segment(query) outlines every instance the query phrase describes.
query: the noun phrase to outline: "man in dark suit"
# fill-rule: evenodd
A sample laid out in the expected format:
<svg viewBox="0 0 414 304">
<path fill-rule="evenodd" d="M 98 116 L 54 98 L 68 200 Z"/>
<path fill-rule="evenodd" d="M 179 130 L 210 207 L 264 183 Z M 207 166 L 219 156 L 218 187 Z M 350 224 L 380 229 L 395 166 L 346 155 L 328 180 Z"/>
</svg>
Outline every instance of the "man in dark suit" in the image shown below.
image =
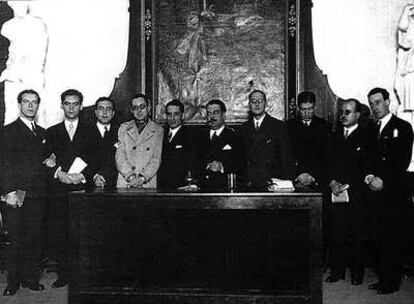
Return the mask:
<svg viewBox="0 0 414 304">
<path fill-rule="evenodd" d="M 384 88 L 374 88 L 368 94 L 368 98 L 374 117 L 377 121 L 376 134 L 376 153 L 373 174 L 366 177 L 366 181 L 373 193 L 371 220 L 371 224 L 377 261 L 378 282 L 369 285 L 369 289 L 374 289 L 380 294 L 387 294 L 398 291 L 401 279 L 401 246 L 402 248 L 404 214 L 408 200 L 408 194 L 405 181 L 406 172 L 411 160 L 413 140 L 413 131 L 410 124 L 390 113 L 389 107 L 390 103 L 389 94 Z"/>
<path fill-rule="evenodd" d="M 241 126 L 239 130 L 241 145 L 242 156 L 244 160 L 243 173 L 243 179 L 247 186 L 251 188 L 261 189 L 265 188 L 269 179 L 273 177 L 283 179 L 294 179 L 295 175 L 294 164 L 292 153 L 291 143 L 286 124 L 284 122 L 272 117 L 265 112 L 267 104 L 266 96 L 264 92 L 257 90 L 253 90 L 249 95 L 249 105 L 252 117 Z"/>
<path fill-rule="evenodd" d="M 2 199 L 6 204 L 4 218 L 4 228 L 8 233 L 11 243 L 5 252 L 7 273 L 7 286 L 2 295 L 7 296 L 14 295 L 20 287 L 27 287 L 31 290 L 43 290 L 44 286 L 39 284 L 41 243 L 41 224 L 43 219 L 46 184 L 45 167 L 41 164 L 46 158 L 46 151 L 44 143 L 45 135 L 45 130 L 35 124 L 34 120 L 39 106 L 40 100 L 38 93 L 32 90 L 24 90 L 18 96 L 18 106 L 21 116 L 15 121 L 3 128 L 1 134 L 0 180 Z M 26 191 L 25 198 L 20 194 L 21 190 Z"/>
<path fill-rule="evenodd" d="M 225 189 L 227 186 L 227 174 L 232 173 L 238 173 L 240 169 L 240 149 L 238 140 L 234 130 L 225 125 L 226 111 L 226 107 L 223 101 L 217 99 L 213 99 L 208 102 L 206 106 L 208 129 L 202 130 L 199 139 L 200 155 L 198 159 L 199 163 L 198 170 L 198 176 L 202 186 L 207 189 Z"/>
<path fill-rule="evenodd" d="M 339 105 L 339 119 L 342 126 L 335 131 L 332 140 L 332 151 L 328 168 L 327 177 L 332 194 L 331 217 L 329 233 L 329 243 L 331 270 L 330 275 L 326 278 L 325 282 L 335 282 L 345 277 L 345 269 L 347 265 L 348 249 L 347 240 L 351 239 L 353 255 L 351 266 L 351 284 L 358 285 L 363 283 L 364 266 L 363 262 L 366 250 L 366 205 L 364 193 L 367 189 L 363 178 L 372 172 L 372 157 L 374 142 L 370 132 L 359 125 L 359 121 L 361 114 L 361 103 L 355 99 L 343 100 Z M 346 184 L 349 189 L 344 189 Z"/>
<path fill-rule="evenodd" d="M 175 99 L 167 103 L 166 108 L 166 117 L 167 125 L 164 130 L 164 134 L 162 147 L 161 164 L 157 176 L 157 187 L 160 189 L 173 190 L 184 185 L 186 176 L 195 174 L 193 166 L 196 146 L 191 138 L 191 134 L 188 128 L 182 125 L 183 121 L 184 106 L 179 100 Z"/>
<path fill-rule="evenodd" d="M 116 187 L 117 176 L 118 172 L 116 167 L 115 158 L 116 149 L 118 137 L 117 138 L 118 127 L 119 126 L 112 122 L 115 114 L 115 106 L 114 101 L 107 97 L 99 97 L 95 103 L 95 109 L 96 123 L 92 126 L 91 135 L 93 154 L 92 162 L 93 182 L 94 186 L 101 188 L 112 188 Z"/>
<path fill-rule="evenodd" d="M 296 179 L 298 185 L 306 187 L 313 185 L 323 185 L 323 170 L 328 154 L 329 140 L 332 128 L 330 123 L 314 114 L 315 111 L 316 97 L 314 93 L 309 91 L 305 91 L 298 94 L 297 102 L 299 110 L 297 117 L 288 121 L 290 136 L 292 140 L 294 157 L 295 157 Z"/>
<path fill-rule="evenodd" d="M 50 192 L 46 213 L 48 229 L 48 233 L 51 243 L 52 256 L 57 259 L 58 265 L 58 278 L 52 285 L 53 288 L 61 287 L 67 284 L 68 264 L 68 206 L 67 195 L 68 191 L 81 189 L 85 188 L 86 182 L 91 181 L 93 177 L 93 171 L 90 153 L 93 151 L 90 133 L 92 128 L 79 120 L 79 115 L 82 109 L 83 95 L 78 91 L 70 88 L 61 94 L 61 104 L 64 114 L 64 121 L 56 125 L 49 128 L 46 135 L 46 143 L 48 152 L 55 155 L 57 165 L 57 169 L 51 179 Z M 69 171 L 76 158 L 81 159 L 87 166 L 82 170 Z"/>
</svg>

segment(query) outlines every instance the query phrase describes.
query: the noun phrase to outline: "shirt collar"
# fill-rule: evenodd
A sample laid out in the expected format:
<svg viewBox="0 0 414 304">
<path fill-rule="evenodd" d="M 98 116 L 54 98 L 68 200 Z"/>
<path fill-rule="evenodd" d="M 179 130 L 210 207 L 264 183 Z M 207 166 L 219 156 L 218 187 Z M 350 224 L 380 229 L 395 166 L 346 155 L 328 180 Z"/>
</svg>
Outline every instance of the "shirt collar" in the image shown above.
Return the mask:
<svg viewBox="0 0 414 304">
<path fill-rule="evenodd" d="M 215 132 L 217 136 L 221 136 L 220 135 L 224 129 L 225 127 L 225 125 L 223 125 L 223 126 L 216 130 L 214 130 L 210 129 L 210 139 L 211 139 L 214 133 Z"/>
<path fill-rule="evenodd" d="M 255 128 L 257 125 L 260 127 L 266 115 L 267 114 L 263 115 L 260 119 L 256 119 L 255 116 L 253 119 Z"/>
<path fill-rule="evenodd" d="M 182 125 L 179 126 L 173 129 L 171 128 L 169 128 L 169 133 L 170 131 L 172 135 L 171 136 L 170 141 L 173 139 L 176 134 L 180 129 Z"/>
<path fill-rule="evenodd" d="M 353 132 L 356 130 L 359 124 L 356 124 L 348 128 L 346 127 L 344 127 L 344 133 L 345 133 L 347 129 L 348 131 L 348 135 L 349 137 L 352 133 Z"/>
<path fill-rule="evenodd" d="M 380 132 L 382 132 L 382 131 L 386 125 L 390 120 L 392 117 L 392 113 L 388 113 L 388 114 L 383 117 L 384 118 L 379 119 L 380 122 L 381 120 Z"/>
<path fill-rule="evenodd" d="M 310 126 L 310 125 L 312 122 L 312 120 L 307 120 L 309 121 L 303 120 L 302 119 L 302 123 L 306 126 Z"/>
<path fill-rule="evenodd" d="M 34 125 L 34 121 L 32 121 L 26 118 L 20 116 L 19 118 L 31 131 L 32 129 L 32 122 Z"/>
<path fill-rule="evenodd" d="M 109 131 L 111 127 L 111 124 L 107 124 L 105 125 L 101 123 L 98 121 L 97 120 L 96 125 L 102 137 L 104 137 L 105 129 L 106 127 L 108 131 Z"/>
<path fill-rule="evenodd" d="M 78 122 L 79 124 L 79 119 L 77 119 L 74 121 L 69 121 L 65 119 L 64 118 L 64 122 L 66 130 L 69 131 L 69 125 L 72 124 L 73 124 L 74 130 L 75 131 L 77 130 Z"/>
</svg>

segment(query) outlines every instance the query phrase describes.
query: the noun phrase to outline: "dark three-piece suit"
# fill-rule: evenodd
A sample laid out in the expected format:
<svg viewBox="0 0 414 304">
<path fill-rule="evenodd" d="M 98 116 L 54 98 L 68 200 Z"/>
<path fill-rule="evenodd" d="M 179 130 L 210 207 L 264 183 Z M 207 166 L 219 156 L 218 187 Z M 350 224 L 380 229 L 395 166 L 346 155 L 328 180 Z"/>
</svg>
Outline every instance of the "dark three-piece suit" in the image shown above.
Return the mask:
<svg viewBox="0 0 414 304">
<path fill-rule="evenodd" d="M 350 239 L 354 254 L 351 265 L 351 272 L 353 276 L 357 276 L 362 280 L 367 234 L 367 203 L 365 199 L 368 188 L 364 181 L 365 177 L 373 171 L 374 138 L 369 130 L 358 126 L 346 139 L 344 136 L 344 130 L 342 127 L 337 129 L 332 138 L 332 149 L 330 157 L 327 175 L 328 182 L 334 180 L 342 184 L 349 184 L 349 189 L 347 190 L 349 197 L 349 202 L 332 203 L 329 209 L 330 213 L 329 230 L 329 245 L 331 261 L 331 275 L 339 277 L 343 277 L 345 273 L 345 268 L 347 265 L 347 255 L 348 251 L 347 240 Z"/>
<path fill-rule="evenodd" d="M 241 151 L 243 159 L 243 180 L 246 185 L 253 188 L 262 189 L 266 187 L 266 183 L 270 178 L 293 179 L 295 174 L 291 143 L 289 136 L 287 127 L 285 123 L 266 114 L 262 123 L 258 130 L 255 129 L 253 118 L 251 118 L 240 127 L 239 132 L 241 144 Z"/>
<path fill-rule="evenodd" d="M 20 118 L 2 129 L 0 137 L 0 150 L 1 154 L 0 177 L 1 193 L 6 194 L 18 190 L 27 191 L 22 207 L 13 208 L 5 205 L 4 224 L 3 229 L 9 233 L 11 243 L 5 254 L 8 273 L 8 286 L 12 289 L 18 289 L 21 283 L 30 286 L 36 286 L 39 281 L 41 246 L 41 227 L 43 219 L 46 184 L 46 170 L 42 163 L 47 156 L 44 142 L 45 136 L 45 130 L 37 125 L 34 134 Z"/>
<path fill-rule="evenodd" d="M 48 239 L 47 241 L 51 256 L 57 259 L 58 265 L 58 273 L 65 281 L 68 270 L 68 254 L 69 244 L 68 231 L 69 227 L 68 218 L 68 204 L 67 195 L 68 191 L 84 189 L 87 185 L 82 183 L 76 185 L 68 185 L 60 182 L 56 176 L 50 176 L 50 181 L 49 198 L 47 204 L 46 222 Z M 46 142 L 48 153 L 54 153 L 56 157 L 56 165 L 55 170 L 60 167 L 63 172 L 67 172 L 77 156 L 83 159 L 88 165 L 82 172 L 87 182 L 91 181 L 93 177 L 93 169 L 91 163 L 93 149 L 91 149 L 92 145 L 90 133 L 92 127 L 79 121 L 72 142 L 63 122 L 51 127 L 47 131 Z"/>
<path fill-rule="evenodd" d="M 201 185 L 207 189 L 225 189 L 227 186 L 227 173 L 239 173 L 241 164 L 239 142 L 234 130 L 226 126 L 223 130 L 220 135 L 210 138 L 210 129 L 201 130 L 198 144 L 200 151 L 198 159 L 198 174 Z M 207 170 L 207 165 L 213 161 L 217 161 L 222 163 L 224 171 L 222 172 L 214 172 L 211 170 Z"/>
<path fill-rule="evenodd" d="M 182 125 L 170 142 L 168 137 L 169 129 L 168 127 L 165 128 L 162 146 L 161 164 L 157 174 L 157 187 L 160 189 L 165 189 L 172 190 L 185 185 L 185 178 L 189 171 L 194 178 L 195 172 L 195 160 L 197 147 L 194 144 L 194 140 L 188 127 Z"/>
<path fill-rule="evenodd" d="M 378 176 L 383 180 L 384 186 L 381 191 L 371 193 L 370 216 L 370 225 L 372 236 L 375 242 L 375 249 L 378 274 L 380 283 L 391 288 L 398 288 L 401 277 L 401 253 L 404 233 L 403 226 L 408 199 L 408 194 L 405 182 L 406 178 L 406 172 L 411 160 L 413 140 L 413 133 L 411 125 L 407 122 L 393 115 L 385 126 L 381 133 L 377 138 L 375 147 L 376 153 L 374 165 L 374 174 Z M 378 129 L 372 132 L 378 132 Z"/>
</svg>

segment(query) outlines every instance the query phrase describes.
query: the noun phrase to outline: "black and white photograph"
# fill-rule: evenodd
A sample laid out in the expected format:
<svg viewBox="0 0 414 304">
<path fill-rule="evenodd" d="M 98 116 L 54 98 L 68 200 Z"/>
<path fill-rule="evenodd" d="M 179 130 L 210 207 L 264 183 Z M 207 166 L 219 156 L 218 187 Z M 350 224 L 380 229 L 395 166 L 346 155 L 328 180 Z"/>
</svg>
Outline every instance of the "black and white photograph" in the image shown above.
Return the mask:
<svg viewBox="0 0 414 304">
<path fill-rule="evenodd" d="M 0 304 L 41 304 L 143 303 L 150 304 L 263 304 L 276 303 L 343 304 L 414 304 L 414 0 L 0 0 Z"/>
</svg>

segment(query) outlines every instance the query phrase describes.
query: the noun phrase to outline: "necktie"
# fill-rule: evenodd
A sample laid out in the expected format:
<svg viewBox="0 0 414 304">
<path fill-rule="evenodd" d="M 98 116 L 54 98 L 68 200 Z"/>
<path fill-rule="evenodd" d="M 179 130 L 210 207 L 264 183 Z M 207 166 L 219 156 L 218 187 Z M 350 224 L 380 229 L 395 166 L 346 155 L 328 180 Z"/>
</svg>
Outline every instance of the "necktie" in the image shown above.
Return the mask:
<svg viewBox="0 0 414 304">
<path fill-rule="evenodd" d="M 105 125 L 104 130 L 103 138 L 107 137 L 107 136 L 109 132 L 107 125 L 106 127 Z"/>
<path fill-rule="evenodd" d="M 260 127 L 259 124 L 258 120 L 255 125 L 255 130 L 258 131 Z"/>
<path fill-rule="evenodd" d="M 73 140 L 74 132 L 74 126 L 72 122 L 69 124 L 69 129 L 68 131 L 71 142 Z"/>
<path fill-rule="evenodd" d="M 36 128 L 34 122 L 32 122 L 31 125 L 33 134 L 36 136 Z"/>
<path fill-rule="evenodd" d="M 217 134 L 214 130 L 212 137 L 211 138 L 212 141 L 216 141 L 218 138 Z"/>
<path fill-rule="evenodd" d="M 344 136 L 344 137 L 346 140 L 349 134 L 349 130 L 347 129 L 345 129 Z"/>
<path fill-rule="evenodd" d="M 381 120 L 378 120 L 376 124 L 377 124 L 377 138 L 379 138 L 381 133 Z"/>
<path fill-rule="evenodd" d="M 172 131 L 170 128 L 168 136 L 168 142 L 171 142 L 172 138 Z"/>
</svg>

